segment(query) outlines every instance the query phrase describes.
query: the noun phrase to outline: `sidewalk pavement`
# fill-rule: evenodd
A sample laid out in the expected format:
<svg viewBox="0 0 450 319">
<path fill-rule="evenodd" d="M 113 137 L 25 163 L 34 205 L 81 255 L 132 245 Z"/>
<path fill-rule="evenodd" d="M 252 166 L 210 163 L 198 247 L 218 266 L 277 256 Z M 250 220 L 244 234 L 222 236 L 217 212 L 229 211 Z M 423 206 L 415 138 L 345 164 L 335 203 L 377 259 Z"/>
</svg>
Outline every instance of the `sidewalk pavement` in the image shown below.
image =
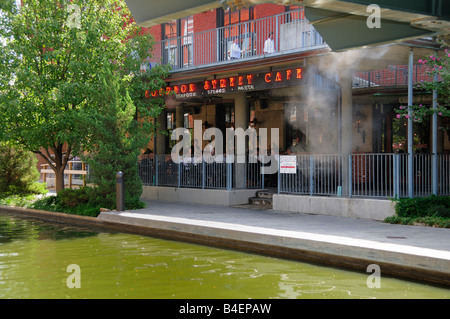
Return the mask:
<svg viewBox="0 0 450 319">
<path fill-rule="evenodd" d="M 348 268 L 366 272 L 368 265 L 373 264 L 380 265 L 381 273 L 450 286 L 450 229 L 445 229 L 420 226 L 395 225 L 373 220 L 283 212 L 266 209 L 255 209 L 173 202 L 150 201 L 145 209 L 120 212 L 102 212 L 98 218 L 104 224 L 118 229 L 142 232 L 151 235 L 203 244 L 247 251 L 317 263 Z"/>
</svg>

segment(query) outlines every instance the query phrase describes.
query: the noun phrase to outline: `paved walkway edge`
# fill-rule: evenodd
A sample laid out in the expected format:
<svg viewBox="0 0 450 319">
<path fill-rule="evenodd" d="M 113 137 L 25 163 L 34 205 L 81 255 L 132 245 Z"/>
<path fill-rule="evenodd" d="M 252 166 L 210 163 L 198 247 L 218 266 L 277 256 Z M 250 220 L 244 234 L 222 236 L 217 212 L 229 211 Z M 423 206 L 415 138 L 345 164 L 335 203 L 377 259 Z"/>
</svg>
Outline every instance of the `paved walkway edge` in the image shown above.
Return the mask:
<svg viewBox="0 0 450 319">
<path fill-rule="evenodd" d="M 317 263 L 323 265 L 339 267 L 365 272 L 370 264 L 377 264 L 381 270 L 381 275 L 387 275 L 436 284 L 450 287 L 450 252 L 438 250 L 364 240 L 357 240 L 347 237 L 316 234 L 226 223 L 128 212 L 103 212 L 96 218 L 5 206 L 0 206 L 0 212 L 4 212 L 56 222 L 68 223 L 86 226 L 91 226 L 123 232 L 130 232 L 162 238 L 184 241 L 222 248 L 233 249 L 276 257 L 287 258 L 300 261 Z"/>
<path fill-rule="evenodd" d="M 382 275 L 388 275 L 450 286 L 450 252 L 431 249 L 377 242 L 366 240 L 357 240 L 347 237 L 333 236 L 242 225 L 228 223 L 163 216 L 128 212 L 108 212 L 100 214 L 99 218 L 102 222 L 119 227 L 142 232 L 161 237 L 198 243 L 212 246 L 239 250 L 286 258 L 332 266 L 342 267 L 365 272 L 370 264 L 376 264 L 380 266 Z"/>
</svg>

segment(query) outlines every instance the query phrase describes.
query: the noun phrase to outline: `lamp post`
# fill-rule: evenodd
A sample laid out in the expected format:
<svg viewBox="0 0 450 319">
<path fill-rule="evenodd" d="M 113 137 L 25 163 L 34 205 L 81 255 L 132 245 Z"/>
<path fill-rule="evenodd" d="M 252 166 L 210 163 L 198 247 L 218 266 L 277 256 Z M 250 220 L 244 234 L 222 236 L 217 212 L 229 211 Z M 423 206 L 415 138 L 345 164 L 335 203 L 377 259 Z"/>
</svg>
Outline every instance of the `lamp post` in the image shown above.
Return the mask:
<svg viewBox="0 0 450 319">
<path fill-rule="evenodd" d="M 119 211 L 123 211 L 125 210 L 124 199 L 125 196 L 124 191 L 124 176 L 123 172 L 119 171 L 116 175 L 116 210 Z"/>
</svg>

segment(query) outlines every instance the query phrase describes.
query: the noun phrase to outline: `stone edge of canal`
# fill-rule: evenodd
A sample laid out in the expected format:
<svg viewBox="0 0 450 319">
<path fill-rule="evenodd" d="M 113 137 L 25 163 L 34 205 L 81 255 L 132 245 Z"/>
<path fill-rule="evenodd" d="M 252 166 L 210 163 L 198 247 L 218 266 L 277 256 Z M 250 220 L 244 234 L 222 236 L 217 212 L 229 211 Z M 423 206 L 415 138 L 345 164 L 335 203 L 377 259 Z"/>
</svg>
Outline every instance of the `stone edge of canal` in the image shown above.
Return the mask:
<svg viewBox="0 0 450 319">
<path fill-rule="evenodd" d="M 212 236 L 186 231 L 179 227 L 172 229 L 166 229 L 162 227 L 143 225 L 118 221 L 105 220 L 100 217 L 90 217 L 16 207 L 0 205 L 0 213 L 4 213 L 55 222 L 87 227 L 93 227 L 97 229 L 138 234 L 148 236 L 171 240 L 175 240 L 220 248 L 237 250 L 252 253 L 281 258 L 285 258 L 302 262 L 308 262 L 326 266 L 337 267 L 349 270 L 366 272 L 367 266 L 374 263 L 381 267 L 384 275 L 430 284 L 450 289 L 450 274 L 432 270 L 425 269 L 411 265 L 391 263 L 373 259 L 352 257 L 336 254 L 325 253 L 318 250 L 302 249 L 270 244 L 259 242 Z"/>
</svg>

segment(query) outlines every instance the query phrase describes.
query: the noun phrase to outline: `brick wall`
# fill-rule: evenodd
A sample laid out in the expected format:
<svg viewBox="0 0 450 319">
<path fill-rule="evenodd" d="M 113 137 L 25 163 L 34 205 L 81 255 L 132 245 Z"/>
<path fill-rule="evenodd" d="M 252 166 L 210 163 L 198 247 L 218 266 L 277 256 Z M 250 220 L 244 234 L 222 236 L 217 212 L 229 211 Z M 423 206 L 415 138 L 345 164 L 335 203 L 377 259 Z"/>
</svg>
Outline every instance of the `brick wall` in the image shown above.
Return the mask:
<svg viewBox="0 0 450 319">
<path fill-rule="evenodd" d="M 285 6 L 281 5 L 273 4 L 262 4 L 254 7 L 254 19 L 258 19 L 266 17 L 271 16 L 285 12 Z"/>
<path fill-rule="evenodd" d="M 217 27 L 216 20 L 217 14 L 215 9 L 212 10 L 208 10 L 208 11 L 196 14 L 193 16 L 194 24 L 194 33 L 202 32 L 203 31 L 215 29 Z"/>
</svg>

